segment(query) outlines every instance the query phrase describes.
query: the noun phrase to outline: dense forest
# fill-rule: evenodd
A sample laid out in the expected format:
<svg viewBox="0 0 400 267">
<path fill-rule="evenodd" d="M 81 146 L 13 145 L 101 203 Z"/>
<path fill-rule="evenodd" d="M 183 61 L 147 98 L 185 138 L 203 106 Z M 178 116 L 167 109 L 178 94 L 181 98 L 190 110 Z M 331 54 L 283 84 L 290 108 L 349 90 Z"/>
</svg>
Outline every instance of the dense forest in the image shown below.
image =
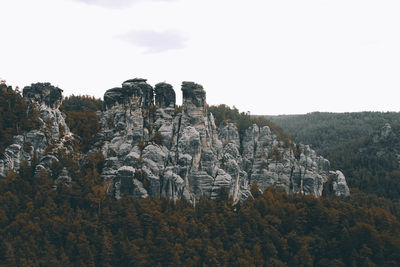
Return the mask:
<svg viewBox="0 0 400 267">
<path fill-rule="evenodd" d="M 284 129 L 288 131 L 295 140 L 310 145 L 329 159 L 333 168 L 342 170 L 346 177 L 347 182 L 350 188 L 358 189 L 366 193 L 375 194 L 379 196 L 389 198 L 398 201 L 400 198 L 400 168 L 399 164 L 400 146 L 400 113 L 392 112 L 383 113 L 379 112 L 337 113 L 324 113 L 316 112 L 304 115 L 290 115 L 272 116 L 268 117 Z M 387 123 L 390 123 L 392 131 L 388 137 L 381 140 L 376 140 L 382 127 Z"/>
<path fill-rule="evenodd" d="M 339 146 L 331 151 L 328 156 L 333 166 L 342 170 L 346 175 L 349 186 L 353 188 L 357 188 L 367 193 L 372 193 L 384 197 L 399 201 L 400 199 L 400 168 L 399 164 L 400 146 L 400 123 L 393 123 L 390 128 L 391 130 L 389 135 L 385 137 L 380 136 L 381 129 L 378 128 L 374 134 L 361 138 L 355 142 L 345 145 Z"/>
<path fill-rule="evenodd" d="M 102 101 L 88 96 L 73 96 L 65 99 L 61 108 L 66 114 L 66 121 L 71 130 L 80 140 L 74 153 L 57 155 L 60 160 L 51 166 L 51 174 L 44 171 L 35 174 L 37 162 L 23 162 L 18 172 L 12 172 L 0 180 L 0 266 L 232 266 L 398 266 L 400 262 L 400 205 L 396 198 L 379 192 L 386 192 L 386 187 L 396 188 L 393 184 L 369 184 L 368 188 L 354 186 L 351 197 L 343 198 L 335 197 L 327 190 L 322 198 L 298 194 L 290 195 L 271 187 L 260 193 L 255 183 L 251 189 L 253 197 L 235 204 L 223 189 L 220 199 L 215 202 L 202 197 L 194 206 L 184 199 L 173 201 L 161 198 L 136 200 L 126 196 L 118 200 L 106 194 L 109 184 L 100 177 L 104 164 L 103 153 L 87 153 L 100 128 L 99 119 L 96 112 L 103 109 Z M 1 116 L 2 122 L 7 120 L 5 114 L 14 113 L 14 121 L 8 121 L 8 127 L 0 128 L 10 136 L 38 127 L 35 110 L 24 101 L 18 92 L 7 88 L 0 99 Z M 277 126 L 264 118 L 256 118 L 224 105 L 208 108 L 214 115 L 218 125 L 229 122 L 236 123 L 240 133 L 255 122 L 260 126 L 268 125 L 282 139 L 290 143 L 290 137 Z M 373 164 L 375 159 L 359 159 L 356 152 L 359 147 L 348 147 L 349 153 L 339 149 L 332 163 L 338 166 L 344 162 L 350 163 L 342 166 L 345 171 L 359 171 L 356 164 Z M 54 179 L 63 167 L 67 168 L 72 180 L 70 186 L 60 182 L 55 184 Z M 396 175 L 396 168 L 381 164 L 380 169 Z M 8 99 L 15 99 L 19 104 L 7 110 Z M 361 147 L 365 147 L 372 142 L 375 148 L 383 146 L 366 139 Z M 3 148 L 11 140 L 0 138 Z M 25 114 L 31 114 L 31 121 L 27 123 Z M 375 177 L 382 177 L 378 168 Z M 366 150 L 365 156 L 373 150 Z"/>
<path fill-rule="evenodd" d="M 292 115 L 264 116 L 288 132 L 295 142 L 301 142 L 309 145 L 320 154 L 326 157 L 334 149 L 338 146 L 354 142 L 363 137 L 372 134 L 375 129 L 382 126 L 386 123 L 400 122 L 400 113 L 394 112 L 365 112 L 343 113 L 314 112 L 302 115 Z"/>
<path fill-rule="evenodd" d="M 360 193 L 356 193 L 345 199 L 328 196 L 318 199 L 312 196 L 290 195 L 268 187 L 262 194 L 254 184 L 252 191 L 254 197 L 234 206 L 227 194 L 217 201 L 202 199 L 194 206 L 184 200 L 149 199 L 135 200 L 128 198 L 117 200 L 105 194 L 106 185 L 99 176 L 102 166 L 102 155 L 92 155 L 87 158 L 84 168 L 77 168 L 76 162 L 69 162 L 69 168 L 76 168 L 71 188 L 61 183 L 54 187 L 54 182 L 48 174 L 43 172 L 33 178 L 34 165 L 24 164 L 18 173 L 11 173 L 4 179 L 0 180 L 0 237 L 2 241 L 0 249 L 0 265 L 5 266 L 239 266 L 397 266 L 400 262 L 400 208 L 382 199 Z"/>
</svg>

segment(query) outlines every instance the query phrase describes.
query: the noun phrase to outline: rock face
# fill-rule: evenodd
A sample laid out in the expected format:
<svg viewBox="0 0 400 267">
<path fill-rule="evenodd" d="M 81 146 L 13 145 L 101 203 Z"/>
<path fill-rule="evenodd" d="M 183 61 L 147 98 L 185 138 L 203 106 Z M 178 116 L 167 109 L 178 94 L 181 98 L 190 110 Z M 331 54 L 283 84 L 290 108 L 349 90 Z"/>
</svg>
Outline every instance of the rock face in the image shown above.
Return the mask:
<svg viewBox="0 0 400 267">
<path fill-rule="evenodd" d="M 235 123 L 229 123 L 217 129 L 212 114 L 207 110 L 206 93 L 201 85 L 191 82 L 182 82 L 183 103 L 181 107 L 176 107 L 176 96 L 172 86 L 166 83 L 159 83 L 154 88 L 141 78 L 135 78 L 122 83 L 121 87 L 110 89 L 104 94 L 105 110 L 99 113 L 102 128 L 91 152 L 101 151 L 105 157 L 105 166 L 102 172 L 102 178 L 113 185 L 108 192 L 118 198 L 126 194 L 134 198 L 157 197 L 165 197 L 171 199 L 185 198 L 194 203 L 201 195 L 213 199 L 219 198 L 223 188 L 231 195 L 234 201 L 243 200 L 250 196 L 250 184 L 257 182 L 261 191 L 268 186 L 274 186 L 285 190 L 289 193 L 301 193 L 321 196 L 325 184 L 330 176 L 333 189 L 337 195 L 348 195 L 349 191 L 343 174 L 339 171 L 330 171 L 329 161 L 319 156 L 308 146 L 284 142 L 280 137 L 267 126 L 261 127 L 254 125 L 249 127 L 241 137 Z M 74 138 L 66 124 L 63 115 L 58 108 L 62 99 L 61 90 L 47 83 L 30 85 L 23 90 L 25 99 L 34 104 L 41 113 L 42 128 L 15 137 L 13 144 L 8 147 L 0 160 L 0 176 L 4 176 L 11 170 L 17 170 L 23 161 L 40 160 L 35 172 L 43 170 L 51 172 L 51 165 L 58 160 L 58 155 L 72 153 Z M 56 179 L 67 184 L 71 182 L 65 167 Z"/>
<path fill-rule="evenodd" d="M 375 131 L 371 136 L 371 143 L 363 146 L 365 147 L 360 148 L 358 152 L 364 154 L 366 153 L 378 159 L 383 158 L 387 158 L 383 160 L 388 162 L 388 158 L 392 158 L 394 162 L 397 161 L 397 168 L 400 169 L 400 134 L 399 127 L 395 125 L 391 126 L 388 122 L 381 127 L 375 130 Z"/>
<path fill-rule="evenodd" d="M 20 164 L 24 161 L 31 162 L 35 157 L 39 163 L 36 168 L 35 172 L 38 173 L 42 170 L 50 171 L 50 166 L 53 162 L 58 160 L 55 155 L 57 152 L 64 151 L 63 153 L 68 153 L 65 151 L 73 151 L 72 147 L 74 140 L 73 136 L 65 122 L 64 116 L 58 109 L 62 101 L 62 90 L 53 86 L 49 83 L 37 83 L 23 88 L 23 95 L 27 102 L 33 103 L 40 113 L 41 128 L 33 130 L 23 135 L 14 136 L 13 144 L 7 147 L 0 159 L 0 177 L 7 175 L 10 171 L 19 169 Z M 61 173 L 59 178 L 67 183 L 70 181 L 66 170 L 64 169 Z"/>
<path fill-rule="evenodd" d="M 389 139 L 390 136 L 394 134 L 393 133 L 391 125 L 388 123 L 387 123 L 382 127 L 381 127 L 379 131 L 375 132 L 372 137 L 374 143 L 378 143 L 386 140 Z"/>
<path fill-rule="evenodd" d="M 137 79 L 128 80 L 123 83 L 121 88 L 114 88 L 107 91 L 104 96 L 104 100 L 107 108 L 109 109 L 117 104 L 124 106 L 129 105 L 133 109 L 150 107 L 153 102 L 154 93 L 152 87 L 146 83 L 146 79 L 142 79 L 136 78 Z"/>
<path fill-rule="evenodd" d="M 25 98 L 26 99 L 30 102 L 33 102 L 39 104 L 43 104 L 51 108 L 56 109 L 61 105 L 62 97 L 62 90 L 58 88 L 53 86 L 49 83 L 36 83 L 26 87 L 23 90 L 23 94 Z"/>
<path fill-rule="evenodd" d="M 337 171 L 332 173 L 333 175 L 333 189 L 336 193 L 337 195 L 341 196 L 345 196 L 350 195 L 350 192 L 348 187 L 346 181 L 345 177 L 341 171 Z"/>
<path fill-rule="evenodd" d="M 171 85 L 164 83 L 157 84 L 154 89 L 143 79 L 136 78 L 123 83 L 121 88 L 110 89 L 105 93 L 106 109 L 101 115 L 102 131 L 99 136 L 99 141 L 103 144 L 102 149 L 106 159 L 106 167 L 102 174 L 105 179 L 115 182 L 111 193 L 118 197 L 128 194 L 136 198 L 163 196 L 172 199 L 184 197 L 193 202 L 201 195 L 213 199 L 218 198 L 223 186 L 236 201 L 244 199 L 251 195 L 249 188 L 251 183 L 257 182 L 261 190 L 269 186 L 281 187 L 289 193 L 301 193 L 321 196 L 324 184 L 332 175 L 334 189 L 337 195 L 348 195 L 349 191 L 343 173 L 330 171 L 329 161 L 317 155 L 309 146 L 299 145 L 297 155 L 294 151 L 295 144 L 285 144 L 268 126 L 262 127 L 253 124 L 241 138 L 235 124 L 231 123 L 217 129 L 212 114 L 207 111 L 206 94 L 202 86 L 192 82 L 182 82 L 183 101 L 182 110 L 175 108 L 175 93 Z M 152 103 L 155 92 L 155 104 Z"/>
<path fill-rule="evenodd" d="M 164 108 L 170 107 L 174 108 L 175 107 L 176 97 L 175 92 L 170 84 L 163 82 L 164 83 L 159 83 L 155 85 L 155 102 L 157 107 Z"/>
</svg>

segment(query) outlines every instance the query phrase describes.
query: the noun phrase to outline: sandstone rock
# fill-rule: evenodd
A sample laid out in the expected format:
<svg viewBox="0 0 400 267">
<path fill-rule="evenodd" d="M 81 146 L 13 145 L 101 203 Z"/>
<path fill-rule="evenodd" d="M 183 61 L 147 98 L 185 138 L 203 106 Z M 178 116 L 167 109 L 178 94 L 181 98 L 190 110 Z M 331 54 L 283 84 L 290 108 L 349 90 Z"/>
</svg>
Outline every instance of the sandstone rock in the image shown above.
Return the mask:
<svg viewBox="0 0 400 267">
<path fill-rule="evenodd" d="M 345 177 L 341 171 L 337 170 L 337 171 L 333 173 L 335 174 L 334 178 L 332 182 L 333 189 L 337 196 L 346 196 L 350 195 L 350 191 L 347 185 Z"/>
<path fill-rule="evenodd" d="M 376 143 L 383 141 L 386 139 L 393 133 L 391 125 L 388 123 L 386 123 L 378 132 L 373 135 L 373 142 Z"/>
<path fill-rule="evenodd" d="M 134 151 L 131 152 L 125 157 L 124 164 L 128 166 L 136 166 L 140 157 L 139 153 L 138 153 Z"/>
<path fill-rule="evenodd" d="M 53 86 L 49 83 L 36 83 L 26 87 L 23 90 L 23 94 L 24 98 L 28 100 L 30 102 L 34 102 L 40 105 L 44 104 L 49 107 L 54 109 L 58 108 L 61 104 L 62 98 L 62 90 L 58 88 Z"/>
<path fill-rule="evenodd" d="M 37 83 L 26 87 L 23 90 L 24 99 L 29 103 L 32 103 L 39 110 L 40 114 L 41 127 L 21 135 L 15 136 L 12 144 L 6 148 L 4 153 L 0 158 L 0 177 L 6 175 L 12 170 L 18 170 L 21 163 L 24 161 L 30 162 L 35 157 L 39 164 L 35 173 L 38 174 L 42 169 L 50 173 L 50 166 L 49 159 L 58 160 L 54 155 L 59 151 L 73 151 L 74 138 L 65 121 L 64 116 L 59 109 L 62 99 L 62 90 L 53 86 L 49 83 Z M 60 129 L 63 129 L 63 134 L 61 135 Z"/>
<path fill-rule="evenodd" d="M 295 157 L 291 145 L 285 143 L 267 126 L 260 127 L 255 124 L 250 127 L 240 137 L 236 124 L 229 123 L 217 129 L 213 115 L 207 111 L 206 94 L 201 85 L 191 82 L 182 82 L 183 104 L 183 112 L 175 108 L 175 93 L 171 85 L 164 83 L 157 84 L 154 89 L 140 77 L 123 82 L 122 87 L 108 90 L 104 96 L 106 109 L 98 113 L 102 129 L 97 138 L 99 149 L 105 157 L 105 165 L 101 174 L 103 179 L 113 184 L 111 192 L 117 198 L 127 195 L 134 198 L 155 197 L 165 197 L 171 199 L 185 198 L 194 203 L 201 196 L 217 200 L 223 187 L 236 201 L 243 200 L 250 196 L 250 183 L 257 182 L 261 191 L 270 185 L 281 188 L 290 193 L 313 194 L 320 197 L 329 176 L 333 175 L 333 189 L 337 195 L 348 195 L 349 191 L 343 174 L 339 171 L 331 172 L 329 161 L 319 156 L 308 146 L 299 144 L 300 158 Z M 65 123 L 64 117 L 58 108 L 61 102 L 61 90 L 48 84 L 38 84 L 24 89 L 24 95 L 30 103 L 35 103 L 40 111 L 43 124 L 42 128 L 14 138 L 13 144 L 7 147 L 0 161 L 0 176 L 4 176 L 11 169 L 17 170 L 22 161 L 31 160 L 35 155 L 39 161 L 35 172 L 45 171 L 49 172 L 51 164 L 58 161 L 56 151 L 73 151 L 68 144 L 74 138 Z M 56 179 L 67 184 L 71 183 L 67 169 L 63 169 Z M 64 135 L 60 136 L 60 127 L 65 127 Z"/>
<path fill-rule="evenodd" d="M 182 90 L 183 94 L 184 104 L 188 105 L 192 104 L 197 107 L 204 107 L 205 105 L 206 94 L 202 86 L 193 82 L 188 82 L 186 81 L 182 83 Z"/>
<path fill-rule="evenodd" d="M 136 179 L 134 179 L 133 182 L 133 188 L 132 197 L 136 199 L 145 198 L 148 196 L 147 191 L 143 188 L 143 184 L 139 181 Z"/>
<path fill-rule="evenodd" d="M 169 107 L 173 108 L 175 107 L 176 97 L 175 92 L 170 84 L 166 83 L 159 83 L 155 85 L 155 95 L 156 93 L 155 99 L 155 103 L 157 107 L 161 108 L 165 108 Z"/>
<path fill-rule="evenodd" d="M 223 144 L 227 145 L 229 143 L 233 143 L 237 146 L 240 147 L 240 139 L 238 131 L 236 124 L 232 123 L 228 123 L 227 125 L 221 127 L 218 133 L 221 140 Z"/>
<path fill-rule="evenodd" d="M 150 107 L 153 101 L 153 88 L 147 84 L 145 79 L 136 78 L 136 79 L 127 80 L 122 84 L 122 88 L 114 88 L 107 90 L 104 96 L 104 100 L 106 108 L 109 109 L 116 105 L 120 105 L 124 106 L 127 105 L 132 106 L 136 109 L 141 108 Z"/>
<path fill-rule="evenodd" d="M 165 172 L 163 175 L 163 178 L 161 184 L 161 196 L 162 196 L 169 199 L 178 199 L 182 198 L 185 184 L 184 185 L 184 181 L 180 176 L 173 172 L 173 168 L 169 167 Z"/>
<path fill-rule="evenodd" d="M 213 199 L 217 199 L 219 195 L 219 193 L 222 187 L 229 192 L 230 191 L 232 191 L 230 189 L 232 181 L 232 176 L 225 172 L 224 170 L 220 169 L 217 174 L 217 175 L 213 184 L 212 190 L 210 198 Z"/>
<path fill-rule="evenodd" d="M 252 125 L 241 138 L 235 124 L 229 123 L 219 129 L 215 125 L 213 116 L 207 112 L 206 93 L 201 85 L 191 82 L 182 82 L 183 102 L 183 112 L 179 113 L 173 108 L 175 104 L 175 93 L 169 84 L 160 83 L 155 86 L 155 108 L 150 112 L 152 105 L 152 95 L 141 89 L 148 87 L 144 79 L 135 79 L 124 82 L 122 88 L 107 91 L 105 97 L 109 104 L 101 116 L 104 128 L 114 132 L 114 136 L 106 142 L 103 151 L 112 148 L 117 158 L 111 165 L 120 166 L 125 164 L 137 168 L 141 174 L 141 180 L 146 182 L 146 189 L 137 183 L 136 187 L 153 197 L 162 196 L 173 199 L 184 197 L 193 201 L 201 195 L 214 199 L 218 198 L 218 194 L 223 186 L 236 201 L 242 200 L 251 195 L 248 187 L 253 182 L 257 182 L 262 190 L 269 186 L 275 186 L 291 193 L 313 194 L 320 197 L 329 173 L 329 161 L 319 156 L 309 146 L 299 145 L 302 152 L 299 160 L 295 158 L 290 146 L 285 145 L 268 126 Z M 126 152 L 141 140 L 147 144 L 142 151 Z M 162 137 L 161 143 L 154 145 L 154 130 Z M 105 170 L 104 177 L 110 177 L 112 172 L 109 168 Z M 342 188 L 337 193 L 347 192 L 345 183 L 341 183 Z M 125 186 L 115 177 L 117 186 Z M 109 128 L 106 124 L 104 118 L 112 122 Z M 148 125 L 152 126 L 153 133 L 147 130 Z M 111 135 L 105 130 L 104 136 Z M 132 185 L 127 190 L 131 192 Z"/>
<path fill-rule="evenodd" d="M 183 102 L 183 109 L 185 114 L 187 114 L 190 119 L 189 124 L 194 125 L 200 122 L 205 118 L 207 114 L 206 109 L 206 94 L 201 85 L 191 82 L 182 82 Z"/>
</svg>

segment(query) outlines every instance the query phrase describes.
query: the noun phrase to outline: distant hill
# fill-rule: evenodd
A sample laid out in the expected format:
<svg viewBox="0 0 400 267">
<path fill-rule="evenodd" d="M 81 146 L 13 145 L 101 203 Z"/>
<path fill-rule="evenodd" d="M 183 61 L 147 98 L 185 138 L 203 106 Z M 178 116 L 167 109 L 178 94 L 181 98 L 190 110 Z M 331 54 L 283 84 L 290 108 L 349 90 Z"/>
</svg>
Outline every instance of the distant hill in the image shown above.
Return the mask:
<svg viewBox="0 0 400 267">
<path fill-rule="evenodd" d="M 336 147 L 344 144 L 353 142 L 364 136 L 372 134 L 375 129 L 382 126 L 386 123 L 394 123 L 400 121 L 400 112 L 365 112 L 343 113 L 314 112 L 302 115 L 292 115 L 264 116 L 288 132 L 294 141 L 308 144 L 320 154 L 325 157 Z"/>
<path fill-rule="evenodd" d="M 332 167 L 342 170 L 345 175 L 350 188 L 392 199 L 400 199 L 400 113 L 394 112 L 383 113 L 379 112 L 335 113 L 325 113 L 316 112 L 302 115 L 265 116 L 269 119 L 288 132 L 295 141 L 310 144 L 318 152 L 330 160 Z"/>
<path fill-rule="evenodd" d="M 367 193 L 373 193 L 379 196 L 394 199 L 400 199 L 400 123 L 393 123 L 392 125 L 386 124 L 382 127 L 378 129 L 372 134 L 362 138 L 350 144 L 339 146 L 331 151 L 328 157 L 334 167 L 339 168 L 345 173 L 350 187 L 359 189 Z"/>
</svg>

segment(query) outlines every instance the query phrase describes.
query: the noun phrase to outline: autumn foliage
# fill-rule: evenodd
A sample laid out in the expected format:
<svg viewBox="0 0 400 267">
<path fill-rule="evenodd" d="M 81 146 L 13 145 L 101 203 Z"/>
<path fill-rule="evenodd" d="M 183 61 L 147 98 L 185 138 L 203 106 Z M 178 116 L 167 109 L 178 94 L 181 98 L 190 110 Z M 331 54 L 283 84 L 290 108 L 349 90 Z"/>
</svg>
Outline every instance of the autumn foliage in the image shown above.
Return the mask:
<svg viewBox="0 0 400 267">
<path fill-rule="evenodd" d="M 34 129 L 38 129 L 40 126 L 39 115 L 39 111 L 32 105 L 26 102 L 18 91 L 6 86 L 5 84 L 0 84 L 0 154 L 3 153 L 5 148 L 12 143 L 13 137 L 16 135 L 22 134 Z"/>
<path fill-rule="evenodd" d="M 332 197 L 316 198 L 312 196 L 292 195 L 270 188 L 261 193 L 255 184 L 252 188 L 253 198 L 235 205 L 228 196 L 215 201 L 202 198 L 194 206 L 185 200 L 150 199 L 134 200 L 129 197 L 117 200 L 107 194 L 108 184 L 99 176 L 104 160 L 101 153 L 87 157 L 84 165 L 75 170 L 71 188 L 60 183 L 54 189 L 54 181 L 44 171 L 33 178 L 34 165 L 24 164 L 18 173 L 11 173 L 0 182 L 0 238 L 2 242 L 0 249 L 0 265 L 7 266 L 187 266 L 330 266 L 333 262 L 337 266 L 397 266 L 400 262 L 400 220 L 396 208 L 376 198 L 359 193 L 351 198 L 343 199 Z M 69 168 L 78 167 L 72 163 Z"/>
<path fill-rule="evenodd" d="M 62 104 L 61 109 L 66 115 L 66 122 L 71 131 L 74 133 L 79 140 L 79 150 L 83 152 L 88 152 L 91 146 L 94 144 L 96 136 L 101 128 L 98 115 L 97 116 L 96 111 L 102 110 L 103 106 L 103 102 L 99 99 L 87 96 L 71 96 L 64 99 Z"/>
</svg>

